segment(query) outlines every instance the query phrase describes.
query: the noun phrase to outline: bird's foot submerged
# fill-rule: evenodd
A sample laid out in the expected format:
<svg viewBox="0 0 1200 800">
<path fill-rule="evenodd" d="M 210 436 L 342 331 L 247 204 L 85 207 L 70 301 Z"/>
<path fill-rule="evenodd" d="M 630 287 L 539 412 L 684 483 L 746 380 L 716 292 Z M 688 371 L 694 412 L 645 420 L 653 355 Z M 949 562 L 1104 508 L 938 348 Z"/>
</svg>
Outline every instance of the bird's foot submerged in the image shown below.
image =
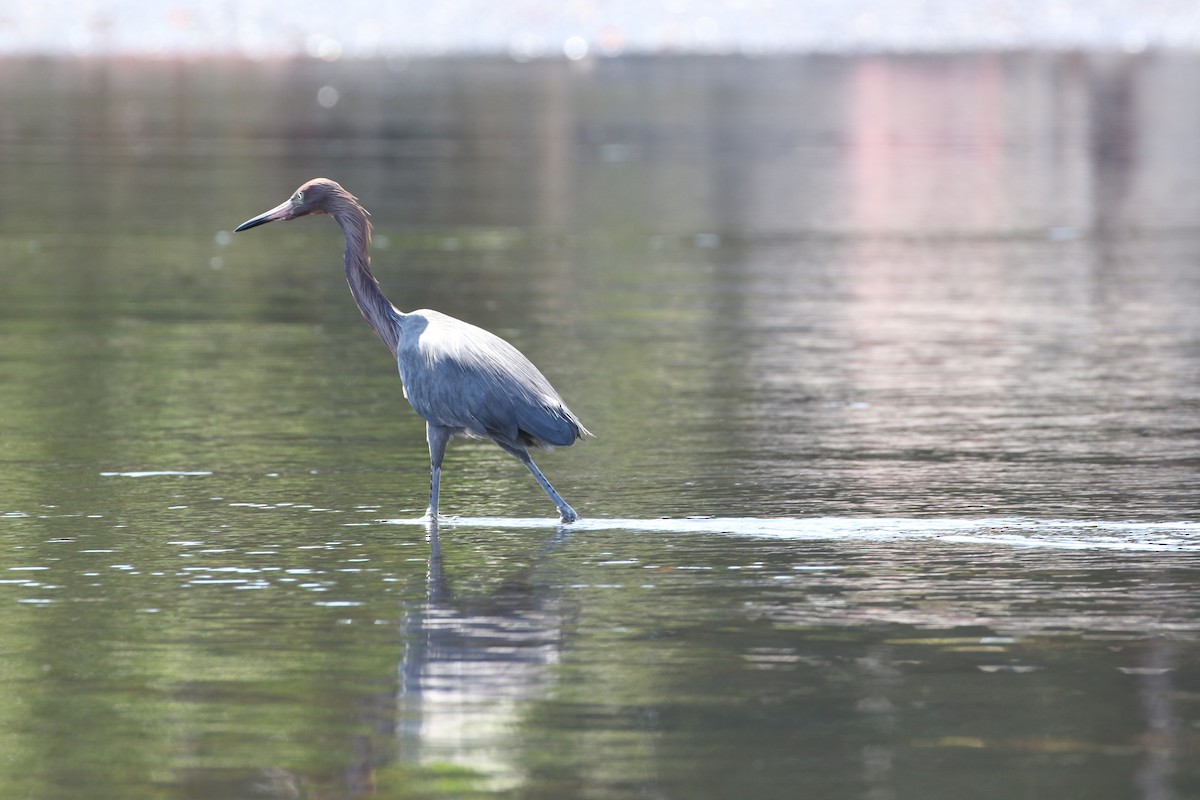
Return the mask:
<svg viewBox="0 0 1200 800">
<path fill-rule="evenodd" d="M 461 519 L 458 515 L 452 515 L 440 514 L 433 516 L 427 513 L 416 520 L 434 528 L 440 524 L 452 525 L 457 521 Z M 573 523 L 579 521 L 579 515 L 569 506 L 564 509 L 559 509 L 560 519 L 560 523 L 565 524 Z"/>
<path fill-rule="evenodd" d="M 429 509 L 427 509 L 423 516 L 419 518 L 421 522 L 430 523 L 451 523 L 459 517 L 456 515 L 449 515 L 438 512 L 434 512 Z"/>
</svg>

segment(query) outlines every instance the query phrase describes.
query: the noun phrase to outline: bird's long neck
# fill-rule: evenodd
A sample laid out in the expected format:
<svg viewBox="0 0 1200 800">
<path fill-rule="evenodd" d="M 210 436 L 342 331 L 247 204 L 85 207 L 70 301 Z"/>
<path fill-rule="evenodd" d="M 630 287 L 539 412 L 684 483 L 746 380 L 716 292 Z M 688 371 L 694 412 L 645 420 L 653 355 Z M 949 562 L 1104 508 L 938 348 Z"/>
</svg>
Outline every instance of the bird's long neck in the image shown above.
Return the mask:
<svg viewBox="0 0 1200 800">
<path fill-rule="evenodd" d="M 399 333 L 397 324 L 402 315 L 385 296 L 370 268 L 369 247 L 371 236 L 371 227 L 365 211 L 355 203 L 345 203 L 332 210 L 331 214 L 342 228 L 346 242 L 344 258 L 346 279 L 361 313 L 394 355 L 398 347 Z"/>
</svg>

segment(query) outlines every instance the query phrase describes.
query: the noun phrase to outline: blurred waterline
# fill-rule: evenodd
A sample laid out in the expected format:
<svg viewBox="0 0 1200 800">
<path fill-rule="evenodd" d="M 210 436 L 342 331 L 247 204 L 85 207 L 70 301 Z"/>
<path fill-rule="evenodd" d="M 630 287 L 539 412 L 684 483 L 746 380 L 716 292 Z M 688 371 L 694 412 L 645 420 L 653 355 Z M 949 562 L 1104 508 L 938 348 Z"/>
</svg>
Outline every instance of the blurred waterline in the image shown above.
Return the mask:
<svg viewBox="0 0 1200 800">
<path fill-rule="evenodd" d="M 969 0 L 953 3 L 812 0 L 778 3 L 761 0 L 614 0 L 602 3 L 437 3 L 348 1 L 335 4 L 246 2 L 219 4 L 189 0 L 165 4 L 135 1 L 116 4 L 24 4 L 0 16 L 0 54 L 117 55 L 167 56 L 236 55 L 258 58 L 304 55 L 332 62 L 344 57 L 461 54 L 507 54 L 518 61 L 550 57 L 578 60 L 630 53 L 956 52 L 976 50 L 1063 49 L 1113 50 L 1134 53 L 1149 49 L 1200 49 L 1200 4 L 1175 0 L 1153 2 L 1065 0 L 1049 4 L 1028 0 Z"/>
</svg>

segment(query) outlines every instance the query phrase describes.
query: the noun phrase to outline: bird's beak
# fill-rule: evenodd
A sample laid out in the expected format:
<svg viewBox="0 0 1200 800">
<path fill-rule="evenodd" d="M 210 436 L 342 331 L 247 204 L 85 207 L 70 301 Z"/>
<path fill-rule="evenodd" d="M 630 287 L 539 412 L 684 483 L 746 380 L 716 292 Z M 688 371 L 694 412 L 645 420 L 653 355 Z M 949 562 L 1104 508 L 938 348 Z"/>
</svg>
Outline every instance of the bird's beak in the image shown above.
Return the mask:
<svg viewBox="0 0 1200 800">
<path fill-rule="evenodd" d="M 235 229 L 235 232 L 243 231 L 272 221 L 288 219 L 290 218 L 293 207 L 292 201 L 289 199 L 278 206 L 266 212 L 244 222 Z"/>
</svg>

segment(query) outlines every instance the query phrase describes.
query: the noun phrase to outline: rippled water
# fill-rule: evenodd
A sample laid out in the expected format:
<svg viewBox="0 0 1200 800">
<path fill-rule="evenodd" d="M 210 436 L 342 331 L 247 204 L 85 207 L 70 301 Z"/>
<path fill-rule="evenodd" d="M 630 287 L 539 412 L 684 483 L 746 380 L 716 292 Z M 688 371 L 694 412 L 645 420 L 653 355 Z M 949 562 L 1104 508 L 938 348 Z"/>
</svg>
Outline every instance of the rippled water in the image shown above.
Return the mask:
<svg viewBox="0 0 1200 800">
<path fill-rule="evenodd" d="M 1185 798 L 1200 792 L 1200 483 L 1200 168 L 1196 57 L 1025 57 L 610 60 L 586 64 L 5 62 L 0 73 L 0 275 L 0 787 L 12 797 L 661 797 L 994 797 Z M 504 334 L 537 362 L 598 437 L 538 461 L 584 520 L 565 529 L 521 466 L 488 444 L 451 445 L 437 537 L 422 522 L 428 477 L 422 425 L 402 400 L 393 364 L 354 308 L 340 273 L 338 231 L 326 220 L 304 220 L 231 236 L 230 229 L 318 173 L 344 182 L 373 212 L 376 272 L 400 307 L 434 306 Z"/>
</svg>

